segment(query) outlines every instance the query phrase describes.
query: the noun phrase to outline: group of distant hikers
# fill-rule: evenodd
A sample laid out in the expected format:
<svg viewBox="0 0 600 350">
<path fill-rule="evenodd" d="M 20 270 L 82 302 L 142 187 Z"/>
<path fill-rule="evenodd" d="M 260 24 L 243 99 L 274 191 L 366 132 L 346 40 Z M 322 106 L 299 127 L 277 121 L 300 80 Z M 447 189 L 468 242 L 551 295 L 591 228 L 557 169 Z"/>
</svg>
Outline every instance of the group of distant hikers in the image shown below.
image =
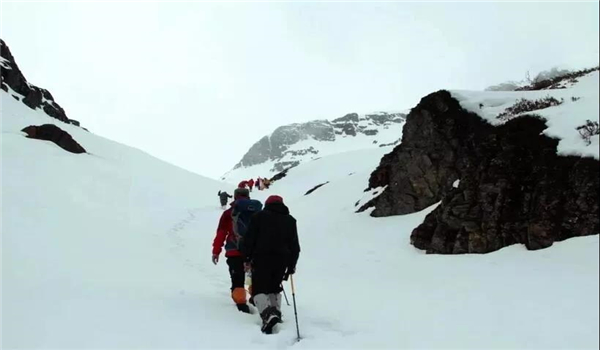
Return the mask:
<svg viewBox="0 0 600 350">
<path fill-rule="evenodd" d="M 255 182 L 255 180 L 254 179 L 246 180 L 241 181 L 238 185 L 238 188 L 248 188 L 250 192 L 251 192 L 253 188 L 255 188 L 262 191 L 269 188 L 271 183 L 271 180 L 264 178 L 258 177 Z"/>
<path fill-rule="evenodd" d="M 273 181 L 266 178 L 257 177 L 256 182 L 254 179 L 246 180 L 241 181 L 238 185 L 238 188 L 242 188 L 247 189 L 252 192 L 253 187 L 261 191 L 269 188 L 272 182 Z M 221 206 L 225 209 L 229 198 L 233 197 L 225 191 L 218 191 L 218 195 L 220 198 L 220 202 Z"/>
<path fill-rule="evenodd" d="M 250 198 L 250 189 L 254 186 L 268 185 L 260 177 L 255 183 L 253 180 L 241 182 L 234 192 L 233 201 L 228 209 L 224 211 L 220 218 L 212 251 L 212 261 L 216 266 L 224 244 L 226 258 L 231 280 L 231 296 L 239 311 L 250 313 L 245 286 L 246 274 L 250 277 L 249 290 L 250 297 L 248 302 L 256 307 L 262 320 L 261 332 L 271 334 L 275 326 L 282 321 L 281 302 L 282 282 L 294 274 L 300 251 L 296 221 L 290 214 L 288 207 L 284 203 L 282 197 L 275 195 L 269 196 L 265 202 L 264 209 L 262 202 Z M 230 195 L 219 190 L 221 205 L 225 206 Z"/>
</svg>

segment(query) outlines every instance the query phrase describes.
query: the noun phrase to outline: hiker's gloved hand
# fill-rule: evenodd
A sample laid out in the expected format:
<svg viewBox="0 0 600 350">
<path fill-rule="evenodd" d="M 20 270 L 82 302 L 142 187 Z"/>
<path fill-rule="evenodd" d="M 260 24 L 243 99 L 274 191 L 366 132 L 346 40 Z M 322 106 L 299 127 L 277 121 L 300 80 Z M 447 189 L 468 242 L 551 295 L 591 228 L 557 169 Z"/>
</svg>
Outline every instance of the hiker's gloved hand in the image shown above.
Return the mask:
<svg viewBox="0 0 600 350">
<path fill-rule="evenodd" d="M 213 264 L 217 265 L 216 264 L 218 263 L 219 259 L 219 255 L 217 254 L 213 254 L 212 256 L 212 260 Z"/>
<path fill-rule="evenodd" d="M 291 274 L 292 276 L 295 272 L 295 267 L 288 267 L 284 276 L 283 280 L 286 280 L 286 282 Z"/>
</svg>

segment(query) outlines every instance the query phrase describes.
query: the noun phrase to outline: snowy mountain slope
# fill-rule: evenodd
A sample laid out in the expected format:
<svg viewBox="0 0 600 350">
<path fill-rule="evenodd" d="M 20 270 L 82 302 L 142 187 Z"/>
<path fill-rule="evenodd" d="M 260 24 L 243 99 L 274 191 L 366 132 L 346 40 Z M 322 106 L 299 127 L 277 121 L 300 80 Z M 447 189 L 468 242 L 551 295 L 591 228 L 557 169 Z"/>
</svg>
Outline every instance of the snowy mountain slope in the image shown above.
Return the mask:
<svg viewBox="0 0 600 350">
<path fill-rule="evenodd" d="M 189 273 L 168 249 L 177 249 L 177 245 L 169 235 L 175 224 L 201 208 L 211 219 L 219 213 L 216 204 L 216 192 L 222 188 L 222 184 L 165 163 L 142 152 L 105 139 L 47 116 L 43 111 L 30 109 L 1 91 L 2 141 L 2 300 L 3 332 L 2 345 L 7 348 L 28 347 L 43 348 L 124 347 L 131 341 L 138 345 L 141 337 L 150 345 L 166 347 L 175 344 L 154 330 L 187 325 L 181 321 L 169 321 L 169 313 L 180 312 L 177 303 L 184 304 L 187 297 L 179 294 L 188 284 L 201 281 L 196 274 Z M 53 123 L 66 130 L 91 153 L 78 155 L 65 152 L 53 143 L 25 138 L 19 130 L 29 124 Z"/>
<path fill-rule="evenodd" d="M 215 267 L 210 261 L 210 249 L 218 217 L 216 192 L 223 185 L 159 161 L 143 153 L 67 125 L 60 125 L 93 154 L 73 155 L 50 143 L 25 138 L 17 130 L 31 123 L 52 122 L 46 115 L 28 109 L 2 92 L 2 278 L 2 346 L 6 348 L 226 348 L 415 348 L 585 348 L 598 347 L 598 236 L 571 240 L 532 254 L 515 245 L 492 255 L 450 256 L 427 256 L 408 245 L 409 233 L 433 207 L 412 215 L 377 219 L 355 212 L 355 202 L 366 195 L 362 189 L 385 149 L 378 148 L 337 154 L 300 165 L 266 191 L 253 193 L 254 197 L 264 201 L 269 194 L 281 193 L 298 221 L 302 251 L 295 279 L 300 330 L 304 340 L 294 345 L 295 330 L 292 307 L 284 306 L 284 321 L 278 334 L 271 336 L 260 335 L 258 316 L 237 313 L 229 298 L 229 280 L 224 259 Z M 309 188 L 326 181 L 330 182 L 307 196 L 303 195 Z"/>
<path fill-rule="evenodd" d="M 551 97 L 563 103 L 543 109 L 535 109 L 515 115 L 521 115 L 534 113 L 546 119 L 548 127 L 544 132 L 547 136 L 560 139 L 558 149 L 559 155 L 572 155 L 593 157 L 599 160 L 599 135 L 592 136 L 588 145 L 576 129 L 588 120 L 599 122 L 600 112 L 600 72 L 596 71 L 577 79 L 578 83 L 570 83 L 562 89 L 534 91 L 485 92 L 467 91 L 452 91 L 453 97 L 457 98 L 463 107 L 479 115 L 493 125 L 503 124 L 504 120 L 496 117 L 521 99 L 533 101 Z"/>
<path fill-rule="evenodd" d="M 496 254 L 456 257 L 423 255 L 408 245 L 409 236 L 414 224 L 419 223 L 430 209 L 411 215 L 373 220 L 367 216 L 352 214 L 354 202 L 363 195 L 356 190 L 369 173 L 351 166 L 342 171 L 339 167 L 350 162 L 339 160 L 335 172 L 355 174 L 339 178 L 294 202 L 294 209 L 300 224 L 304 250 L 310 247 L 310 254 L 321 259 L 304 259 L 299 265 L 299 278 L 318 281 L 318 286 L 303 289 L 303 300 L 309 299 L 338 320 L 335 325 L 346 333 L 347 343 L 332 340 L 337 347 L 371 348 L 376 347 L 399 348 L 543 348 L 552 346 L 578 348 L 596 345 L 598 314 L 596 310 L 598 287 L 598 236 L 564 243 L 554 249 L 529 255 L 522 247 L 513 246 Z M 290 183 L 311 182 L 305 177 L 315 172 L 308 171 L 296 178 L 294 172 L 306 165 L 300 165 L 274 186 L 273 191 Z M 353 157 L 357 164 L 373 162 L 364 152 L 362 157 L 356 153 Z M 319 347 L 319 339 L 310 339 L 309 347 Z M 552 329 L 561 331 L 561 335 L 554 335 Z M 324 164 L 337 163 L 323 159 Z"/>
<path fill-rule="evenodd" d="M 238 164 L 230 171 L 220 179 L 233 183 L 237 183 L 241 180 L 260 176 L 268 178 L 286 169 L 311 160 L 337 153 L 363 149 L 390 146 L 397 143 L 400 138 L 405 117 L 405 113 L 393 113 L 379 112 L 370 114 L 360 115 L 353 113 L 331 121 L 325 120 L 283 126 L 278 128 L 271 134 L 264 137 L 251 147 Z"/>
<path fill-rule="evenodd" d="M 228 279 L 224 260 L 215 268 L 209 261 L 210 247 L 220 210 L 216 206 L 216 191 L 227 185 L 192 174 L 134 150 L 47 117 L 41 110 L 33 111 L 2 92 L 2 130 L 3 334 L 2 345 L 8 348 L 21 347 L 50 348 L 167 348 L 279 348 L 291 346 L 295 331 L 290 307 L 284 309 L 286 320 L 277 336 L 265 337 L 258 332 L 258 317 L 238 314 L 228 297 Z M 365 134 L 320 144 L 319 160 L 311 153 L 268 191 L 252 193 L 261 200 L 274 193 L 282 194 L 299 222 L 303 250 L 296 277 L 301 331 L 304 339 L 294 347 L 309 348 L 453 348 L 494 348 L 598 347 L 598 236 L 574 239 L 540 252 L 528 252 L 516 245 L 494 254 L 452 257 L 424 255 L 407 244 L 410 233 L 434 207 L 410 215 L 377 219 L 355 212 L 355 203 L 372 195 L 362 191 L 370 174 L 389 147 L 378 148 Z M 91 153 L 74 156 L 47 142 L 27 139 L 18 131 L 29 124 L 54 123 L 67 131 Z M 466 95 L 462 106 L 476 109 L 481 102 L 492 117 L 523 96 L 511 95 L 499 102 L 488 95 Z M 315 142 L 309 139 L 291 145 L 285 161 L 294 161 Z M 582 120 L 588 118 L 594 95 L 578 92 Z M 558 96 L 571 103 L 569 91 L 558 90 Z M 307 191 L 321 183 L 327 183 L 305 197 Z M 231 342 L 231 329 L 235 329 L 237 342 Z M 595 156 L 580 143 L 576 147 Z"/>
<path fill-rule="evenodd" d="M 434 207 L 412 215 L 375 219 L 364 214 L 355 214 L 355 202 L 367 195 L 360 190 L 385 150 L 374 149 L 343 153 L 304 163 L 290 170 L 287 176 L 273 184 L 270 190 L 252 194 L 263 201 L 269 194 L 281 194 L 298 220 L 302 249 L 296 280 L 301 330 L 305 338 L 293 347 L 308 348 L 538 348 L 557 347 L 584 348 L 598 346 L 598 299 L 598 237 L 588 237 L 558 244 L 551 249 L 532 253 L 518 246 L 509 247 L 493 255 L 449 256 L 425 255 L 408 244 L 410 233 Z M 181 232 L 184 241 L 210 242 L 190 232 Z M 276 341 L 253 337 L 252 341 L 265 341 L 265 347 L 275 346 Z M 330 181 L 309 195 L 303 194 L 313 186 Z M 286 333 L 294 326 L 286 323 Z M 191 260 L 194 253 L 191 249 L 187 254 Z M 292 309 L 288 308 L 285 313 L 290 317 Z"/>
</svg>

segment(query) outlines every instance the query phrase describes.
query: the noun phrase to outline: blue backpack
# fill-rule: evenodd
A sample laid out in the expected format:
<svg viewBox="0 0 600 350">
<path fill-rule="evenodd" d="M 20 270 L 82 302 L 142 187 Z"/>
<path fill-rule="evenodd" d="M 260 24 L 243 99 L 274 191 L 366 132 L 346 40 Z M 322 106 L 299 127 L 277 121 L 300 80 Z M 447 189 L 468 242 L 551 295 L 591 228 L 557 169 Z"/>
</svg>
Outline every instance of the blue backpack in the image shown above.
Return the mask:
<svg viewBox="0 0 600 350">
<path fill-rule="evenodd" d="M 247 199 L 240 199 L 235 201 L 232 212 L 233 226 L 233 230 L 237 240 L 236 245 L 239 250 L 240 243 L 245 236 L 248 229 L 251 217 L 256 213 L 262 210 L 263 206 L 261 202 L 257 200 Z"/>
</svg>

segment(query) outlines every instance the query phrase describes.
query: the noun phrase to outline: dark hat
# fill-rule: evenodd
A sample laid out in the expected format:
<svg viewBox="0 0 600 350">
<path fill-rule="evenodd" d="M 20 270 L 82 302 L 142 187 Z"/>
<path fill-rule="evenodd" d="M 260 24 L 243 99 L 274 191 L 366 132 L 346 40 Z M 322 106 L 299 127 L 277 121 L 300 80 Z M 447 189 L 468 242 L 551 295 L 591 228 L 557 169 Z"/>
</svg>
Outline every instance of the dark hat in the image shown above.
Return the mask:
<svg viewBox="0 0 600 350">
<path fill-rule="evenodd" d="M 236 188 L 234 191 L 234 199 L 241 197 L 249 198 L 249 190 L 245 188 Z"/>
</svg>

